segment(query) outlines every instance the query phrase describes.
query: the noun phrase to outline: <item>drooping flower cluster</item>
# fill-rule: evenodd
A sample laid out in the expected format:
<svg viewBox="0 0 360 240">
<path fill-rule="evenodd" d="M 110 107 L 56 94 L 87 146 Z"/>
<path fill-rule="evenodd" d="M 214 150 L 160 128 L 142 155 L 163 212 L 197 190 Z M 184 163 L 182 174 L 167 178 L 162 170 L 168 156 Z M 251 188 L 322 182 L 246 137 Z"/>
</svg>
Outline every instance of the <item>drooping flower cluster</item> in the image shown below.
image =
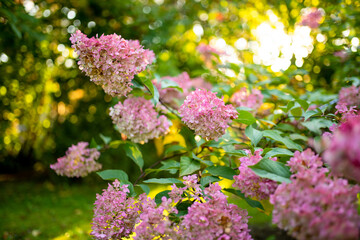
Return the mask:
<svg viewBox="0 0 360 240">
<path fill-rule="evenodd" d="M 314 29 L 319 27 L 321 20 L 324 14 L 322 10 L 320 9 L 315 8 L 311 8 L 309 9 L 305 9 L 303 16 L 302 14 L 301 25 L 306 26 L 307 26 Z"/>
<path fill-rule="evenodd" d="M 106 93 L 112 96 L 126 96 L 131 90 L 130 86 L 132 85 L 131 81 L 135 75 L 139 73 L 145 69 L 147 65 L 152 63 L 155 57 L 153 52 L 142 47 L 137 40 L 126 40 L 115 34 L 109 35 L 103 35 L 98 38 L 89 38 L 78 30 L 77 32 L 71 35 L 70 40 L 79 57 L 78 63 L 81 70 L 97 85 L 101 85 Z"/>
<path fill-rule="evenodd" d="M 215 93 L 205 90 L 197 89 L 187 96 L 183 104 L 180 108 L 179 112 L 183 122 L 191 129 L 195 130 L 196 134 L 208 139 L 216 139 L 220 137 L 224 134 L 227 127 L 231 120 L 237 118 L 237 113 L 232 105 L 225 105 L 223 100 L 216 97 Z"/>
<path fill-rule="evenodd" d="M 162 115 L 158 117 L 158 113 L 155 111 L 154 106 L 151 101 L 147 100 L 142 97 L 133 97 L 127 99 L 122 103 L 120 102 L 110 109 L 110 115 L 112 119 L 114 124 L 118 127 L 119 131 L 124 134 L 130 139 L 134 142 L 146 142 L 150 139 L 158 137 L 165 134 L 169 127 L 169 125 L 166 117 Z"/>
<path fill-rule="evenodd" d="M 342 179 L 331 179 L 326 176 L 327 168 L 311 168 L 309 169 L 304 169 L 295 174 L 291 178 L 292 182 L 288 184 L 282 183 L 277 189 L 274 194 L 270 196 L 270 203 L 274 204 L 273 217 L 273 223 L 277 224 L 279 228 L 286 230 L 295 238 L 301 240 L 323 240 L 332 239 L 336 240 L 349 239 L 358 239 L 360 219 L 357 213 L 357 193 L 360 189 L 358 186 L 350 186 L 346 180 Z"/>
<path fill-rule="evenodd" d="M 102 168 L 102 165 L 95 161 L 100 157 L 100 153 L 97 149 L 93 148 L 87 148 L 88 144 L 87 142 L 80 142 L 76 145 L 72 145 L 66 152 L 66 155 L 60 158 L 58 158 L 55 164 L 50 165 L 50 168 L 54 170 L 58 175 L 70 177 L 85 177 L 90 173 L 98 170 Z"/>
<path fill-rule="evenodd" d="M 360 105 L 360 87 L 350 86 L 352 87 L 342 88 L 339 93 L 339 99 L 337 105 L 334 107 L 337 109 L 337 113 L 345 114 L 350 115 L 354 115 L 356 111 L 354 108 L 358 108 Z"/>
<path fill-rule="evenodd" d="M 322 167 L 323 163 L 320 157 L 317 155 L 309 148 L 302 152 L 297 151 L 295 152 L 293 157 L 288 161 L 286 165 L 290 167 L 291 172 L 295 173 L 296 172 L 304 170 L 311 168 L 315 168 Z"/>
<path fill-rule="evenodd" d="M 137 220 L 142 209 L 141 201 L 135 202 L 134 198 L 126 197 L 129 192 L 127 184 L 120 186 L 120 182 L 116 180 L 112 183 L 108 187 L 101 195 L 97 193 L 94 210 L 94 216 L 92 222 L 92 230 L 91 234 L 94 238 L 99 240 L 116 239 L 120 239 L 128 236 L 132 233 Z M 146 198 L 146 196 L 142 195 L 138 198 Z"/>
<path fill-rule="evenodd" d="M 274 193 L 278 185 L 275 181 L 269 179 L 263 178 L 255 174 L 249 167 L 250 166 L 254 165 L 259 162 L 262 158 L 261 153 L 263 149 L 256 149 L 253 156 L 249 150 L 245 150 L 249 156 L 240 158 L 239 175 L 233 177 L 235 181 L 232 187 L 239 189 L 247 197 L 254 197 L 260 200 L 267 199 L 269 198 L 270 194 Z M 270 160 L 277 160 L 275 158 Z"/>
<path fill-rule="evenodd" d="M 231 102 L 237 107 L 247 107 L 256 110 L 262 105 L 263 101 L 263 96 L 261 92 L 257 89 L 252 89 L 250 93 L 246 88 L 245 86 L 238 91 L 234 93 L 230 99 L 230 103 Z"/>
<path fill-rule="evenodd" d="M 225 195 L 221 191 L 221 187 L 216 183 L 211 185 L 204 190 L 204 198 L 207 202 L 195 202 L 188 209 L 188 214 L 185 215 L 180 227 L 183 239 L 199 240 L 220 239 L 224 239 L 233 240 L 238 239 L 247 240 L 252 239 L 249 233 L 247 222 L 248 222 L 248 218 L 246 210 L 239 209 L 236 205 L 228 203 Z"/>
<path fill-rule="evenodd" d="M 356 115 L 356 116 L 348 118 L 345 122 L 341 123 L 338 127 L 334 132 L 332 137 L 327 141 L 328 145 L 324 153 L 324 159 L 326 163 L 328 163 L 331 168 L 333 173 L 337 174 L 346 178 L 353 179 L 360 183 L 360 115 Z"/>
</svg>

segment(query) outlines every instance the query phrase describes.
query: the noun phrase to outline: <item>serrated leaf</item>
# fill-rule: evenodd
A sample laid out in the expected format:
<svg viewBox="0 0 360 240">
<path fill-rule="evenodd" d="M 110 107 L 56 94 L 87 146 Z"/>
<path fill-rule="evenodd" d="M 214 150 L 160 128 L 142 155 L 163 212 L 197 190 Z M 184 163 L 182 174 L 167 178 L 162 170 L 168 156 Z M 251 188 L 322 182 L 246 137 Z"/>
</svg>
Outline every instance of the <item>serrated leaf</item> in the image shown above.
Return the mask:
<svg viewBox="0 0 360 240">
<path fill-rule="evenodd" d="M 279 142 L 285 145 L 287 148 L 302 151 L 302 147 L 298 144 L 289 139 L 290 138 L 283 137 L 278 133 L 281 131 L 271 130 L 265 130 L 264 132 L 263 130 L 264 137 L 266 137 L 278 142 Z"/>
<path fill-rule="evenodd" d="M 305 126 L 307 128 L 311 131 L 315 133 L 320 135 L 322 133 L 321 128 L 328 128 L 330 127 L 335 123 L 331 121 L 323 118 L 317 118 L 309 121 L 303 122 L 301 122 L 301 125 Z"/>
<path fill-rule="evenodd" d="M 236 173 L 232 168 L 225 166 L 210 166 L 203 170 L 204 173 L 208 173 L 212 175 L 222 177 L 228 179 L 233 180 L 233 176 L 237 174 Z"/>
<path fill-rule="evenodd" d="M 251 141 L 251 143 L 255 148 L 259 142 L 262 138 L 263 136 L 263 132 L 260 131 L 255 129 L 250 125 L 251 126 L 248 126 L 245 130 L 245 134 Z"/>
<path fill-rule="evenodd" d="M 269 151 L 265 154 L 264 158 L 274 157 L 287 156 L 293 156 L 294 153 L 287 149 L 281 148 L 275 148 Z"/>
<path fill-rule="evenodd" d="M 104 180 L 113 180 L 117 179 L 121 181 L 128 181 L 128 177 L 127 173 L 121 170 L 109 169 L 111 170 L 106 170 L 98 172 L 96 173 Z"/>
<path fill-rule="evenodd" d="M 256 118 L 249 112 L 244 110 L 238 110 L 238 118 L 234 120 L 234 121 L 248 125 L 250 125 L 256 122 Z"/>
<path fill-rule="evenodd" d="M 241 191 L 229 188 L 224 188 L 223 190 L 233 194 L 245 200 L 249 205 L 250 206 L 256 208 L 260 208 L 258 209 L 264 210 L 264 208 L 260 202 L 246 197 Z"/>
<path fill-rule="evenodd" d="M 148 179 L 142 182 L 148 183 L 161 184 L 178 184 L 183 182 L 175 178 L 151 178 L 153 179 Z"/>
<path fill-rule="evenodd" d="M 182 156 L 180 159 L 180 176 L 188 175 L 191 174 L 196 171 L 200 169 L 200 164 L 198 161 L 185 156 Z"/>
<path fill-rule="evenodd" d="M 167 199 L 170 198 L 169 193 L 170 192 L 171 192 L 170 190 L 167 190 L 160 192 L 156 195 L 154 199 L 155 199 L 155 203 L 158 205 L 159 205 L 162 203 L 162 199 L 161 201 L 162 197 L 164 197 L 164 195 Z"/>
<path fill-rule="evenodd" d="M 288 167 L 283 164 L 283 163 L 275 161 L 265 158 L 263 158 L 256 164 L 252 166 L 249 166 L 255 173 L 256 174 L 261 177 L 270 179 L 278 182 L 282 182 L 291 183 L 290 179 L 291 173 Z"/>
<path fill-rule="evenodd" d="M 125 143 L 123 146 L 127 156 L 133 160 L 139 167 L 141 169 L 142 169 L 144 164 L 144 159 L 143 161 L 142 155 L 140 151 L 136 145 L 128 142 L 129 143 Z"/>
</svg>

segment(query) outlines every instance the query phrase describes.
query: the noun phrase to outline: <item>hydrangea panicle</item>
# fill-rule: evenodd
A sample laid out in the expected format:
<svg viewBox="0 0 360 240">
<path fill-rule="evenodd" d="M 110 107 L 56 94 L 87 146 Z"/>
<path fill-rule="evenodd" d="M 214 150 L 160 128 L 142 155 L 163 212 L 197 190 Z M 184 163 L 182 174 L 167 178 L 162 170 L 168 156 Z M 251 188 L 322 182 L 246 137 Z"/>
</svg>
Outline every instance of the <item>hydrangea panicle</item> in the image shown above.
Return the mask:
<svg viewBox="0 0 360 240">
<path fill-rule="evenodd" d="M 333 173 L 343 176 L 346 178 L 353 179 L 360 183 L 360 115 L 356 115 L 347 119 L 345 122 L 341 123 L 338 127 L 334 132 L 332 137 L 327 140 L 328 145 L 324 153 L 323 157 L 326 163 L 328 163 Z"/>
<path fill-rule="evenodd" d="M 312 168 L 318 168 L 323 166 L 323 163 L 320 157 L 317 155 L 309 148 L 302 152 L 297 151 L 295 152 L 293 157 L 288 161 L 286 165 L 290 167 L 291 172 L 295 173 L 296 172 L 307 169 Z"/>
<path fill-rule="evenodd" d="M 88 144 L 87 142 L 80 142 L 76 145 L 73 145 L 66 151 L 66 155 L 62 157 L 57 159 L 57 163 L 50 165 L 50 168 L 54 170 L 58 175 L 70 177 L 85 177 L 90 173 L 101 169 L 102 165 L 95 161 L 100 157 L 100 153 L 97 149 L 93 148 L 87 148 Z"/>
<path fill-rule="evenodd" d="M 310 168 L 298 172 L 291 177 L 292 182 L 288 184 L 284 183 L 280 184 L 274 194 L 270 196 L 270 203 L 274 204 L 273 217 L 273 223 L 277 224 L 279 228 L 286 230 L 295 238 L 301 240 L 354 239 L 358 239 L 360 218 L 357 212 L 357 193 L 360 189 L 358 186 L 350 186 L 346 180 L 342 179 L 331 179 L 326 176 L 327 168 Z"/>
<path fill-rule="evenodd" d="M 130 40 L 128 41 L 115 34 L 109 35 L 103 35 L 98 38 L 89 38 L 78 30 L 73 34 L 71 35 L 70 40 L 73 47 L 79 56 L 78 66 L 96 85 L 101 85 L 106 93 L 114 97 L 126 96 L 131 90 L 131 81 L 135 75 L 146 69 L 146 66 L 154 61 L 155 57 L 154 53 L 151 51 L 143 48 L 137 40 Z"/>
<path fill-rule="evenodd" d="M 260 108 L 263 102 L 263 96 L 261 92 L 257 89 L 252 89 L 251 93 L 244 87 L 243 87 L 232 95 L 231 99 L 230 97 L 230 102 L 231 102 L 237 107 L 247 107 L 256 110 Z"/>
<path fill-rule="evenodd" d="M 351 87 L 342 88 L 339 93 L 339 99 L 336 106 L 335 107 L 337 110 L 335 114 L 339 113 L 347 115 L 354 115 L 356 114 L 356 110 L 360 105 L 360 87 L 351 86 Z"/>
<path fill-rule="evenodd" d="M 217 139 L 223 135 L 231 120 L 237 118 L 237 112 L 232 105 L 225 105 L 223 100 L 216 97 L 215 93 L 205 90 L 197 89 L 187 96 L 183 104 L 180 108 L 179 112 L 183 122 L 191 129 L 195 130 L 196 134 L 208 139 Z"/>
<path fill-rule="evenodd" d="M 132 233 L 139 216 L 139 214 L 142 209 L 141 201 L 135 202 L 134 198 L 126 197 L 129 192 L 127 184 L 120 186 L 120 182 L 116 180 L 111 184 L 109 184 L 108 188 L 104 190 L 102 194 L 97 194 L 94 211 L 94 216 L 92 222 L 92 230 L 91 235 L 96 239 L 102 240 L 113 239 L 122 239 L 123 237 L 127 237 Z M 145 198 L 142 194 L 139 198 Z"/>
<path fill-rule="evenodd" d="M 120 102 L 110 109 L 110 115 L 112 119 L 114 124 L 118 127 L 119 131 L 124 134 L 130 139 L 134 142 L 146 142 L 151 139 L 156 138 L 163 135 L 167 132 L 169 128 L 169 124 L 167 119 L 164 115 L 159 116 L 155 110 L 153 104 L 148 100 L 142 97 L 134 97 L 126 99 L 123 103 Z"/>
<path fill-rule="evenodd" d="M 249 167 L 250 166 L 254 165 L 259 162 L 262 158 L 261 153 L 263 149 L 256 149 L 253 156 L 249 150 L 245 150 L 249 156 L 240 158 L 239 175 L 235 176 L 234 177 L 235 182 L 233 183 L 233 187 L 238 189 L 248 197 L 254 197 L 260 200 L 268 199 L 270 195 L 275 191 L 278 185 L 275 181 L 268 179 L 260 177 L 253 172 Z M 277 160 L 274 158 L 270 160 Z"/>
</svg>

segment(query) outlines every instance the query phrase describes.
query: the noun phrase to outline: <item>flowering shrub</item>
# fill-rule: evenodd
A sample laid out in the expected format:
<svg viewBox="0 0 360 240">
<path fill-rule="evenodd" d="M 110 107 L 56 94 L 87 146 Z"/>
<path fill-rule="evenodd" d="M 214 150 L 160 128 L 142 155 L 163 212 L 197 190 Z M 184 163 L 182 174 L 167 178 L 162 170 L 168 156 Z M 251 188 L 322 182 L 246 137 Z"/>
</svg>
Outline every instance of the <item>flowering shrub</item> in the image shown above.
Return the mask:
<svg viewBox="0 0 360 240">
<path fill-rule="evenodd" d="M 72 145 L 67 151 L 65 156 L 57 159 L 57 163 L 50 165 L 51 169 L 55 170 L 56 173 L 62 176 L 73 177 L 84 177 L 90 173 L 101 169 L 102 165 L 95 161 L 100 157 L 100 153 L 97 149 L 91 148 L 86 148 L 89 144 L 86 142 L 80 142 L 76 145 Z"/>
<path fill-rule="evenodd" d="M 117 138 L 100 135 L 103 142 L 99 144 L 92 138 L 90 149 L 84 141 L 68 149 L 67 154 L 50 167 L 58 174 L 72 177 L 84 176 L 102 167 L 96 161 L 100 155 L 99 150 L 105 151 L 110 148 L 122 148 L 126 154 L 141 170 L 135 181 L 130 181 L 126 171 L 109 169 L 97 173 L 102 179 L 114 182 L 96 198 L 91 235 L 96 239 L 120 239 L 127 236 L 136 239 L 252 239 L 248 223 L 249 216 L 246 210 L 228 202 L 228 193 L 236 203 L 241 201 L 266 213 L 272 212 L 273 223 L 297 239 L 354 239 L 358 237 L 360 220 L 357 210 L 357 194 L 360 189 L 355 183 L 342 177 L 360 182 L 360 154 L 359 149 L 360 122 L 357 113 L 360 103 L 358 82 L 355 77 L 346 81 L 353 81 L 354 86 L 341 89 L 337 99 L 334 94 L 304 88 L 301 84 L 310 82 L 310 76 L 300 71 L 289 74 L 295 79 L 271 72 L 263 68 L 245 65 L 239 60 L 235 49 L 220 40 L 212 39 L 216 46 L 225 46 L 227 51 L 221 51 L 206 45 L 199 44 L 197 50 L 203 54 L 206 70 L 200 77 L 192 78 L 197 72 L 184 72 L 175 77 L 162 76 L 150 70 L 143 71 L 155 58 L 152 51 L 143 49 L 138 41 L 126 41 L 116 34 L 94 38 L 88 38 L 78 30 L 70 39 L 79 56 L 79 67 L 95 83 L 102 86 L 107 94 L 118 99 L 109 114 L 116 129 L 121 133 Z M 324 13 L 321 9 L 304 9 L 301 24 L 318 29 Z M 154 139 L 157 159 L 151 165 L 144 161 L 142 145 Z M 150 198 L 148 184 L 167 184 L 167 189 Z M 236 43 L 238 50 L 245 47 L 244 39 L 239 39 Z M 214 56 L 230 52 L 229 61 Z M 202 29 L 197 25 L 194 29 L 199 35 Z M 318 34 L 316 38 L 320 43 L 323 37 Z M 315 148 L 316 152 L 310 150 L 309 145 Z M 162 172 L 167 172 L 167 177 L 163 177 Z M 297 58 L 296 65 L 301 65 Z M 151 177 L 156 173 L 158 178 Z M 237 87 L 238 82 L 242 88 Z"/>
<path fill-rule="evenodd" d="M 224 101 L 216 97 L 215 93 L 210 92 L 206 90 L 197 89 L 188 96 L 187 96 L 183 104 L 180 108 L 179 111 L 183 121 L 186 123 L 189 128 L 195 130 L 195 133 L 205 138 L 210 139 L 217 139 L 223 135 L 231 120 L 237 117 L 237 113 L 232 105 L 225 106 Z"/>
</svg>

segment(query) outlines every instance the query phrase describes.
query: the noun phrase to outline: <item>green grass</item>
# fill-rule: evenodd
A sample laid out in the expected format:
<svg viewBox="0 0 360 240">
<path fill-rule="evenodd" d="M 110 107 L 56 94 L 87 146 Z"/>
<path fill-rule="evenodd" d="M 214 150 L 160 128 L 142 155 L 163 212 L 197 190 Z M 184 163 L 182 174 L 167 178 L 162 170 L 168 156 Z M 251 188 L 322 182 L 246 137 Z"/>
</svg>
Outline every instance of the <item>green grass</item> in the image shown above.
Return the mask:
<svg viewBox="0 0 360 240">
<path fill-rule="evenodd" d="M 91 239 L 89 235 L 91 228 L 92 211 L 94 202 L 96 197 L 96 193 L 100 193 L 102 188 L 106 186 L 105 182 L 102 186 L 88 185 L 84 183 L 80 184 L 53 184 L 50 182 L 37 183 L 31 182 L 10 182 L 6 183 L 0 183 L 0 235 L 4 239 L 82 239 Z"/>
</svg>

